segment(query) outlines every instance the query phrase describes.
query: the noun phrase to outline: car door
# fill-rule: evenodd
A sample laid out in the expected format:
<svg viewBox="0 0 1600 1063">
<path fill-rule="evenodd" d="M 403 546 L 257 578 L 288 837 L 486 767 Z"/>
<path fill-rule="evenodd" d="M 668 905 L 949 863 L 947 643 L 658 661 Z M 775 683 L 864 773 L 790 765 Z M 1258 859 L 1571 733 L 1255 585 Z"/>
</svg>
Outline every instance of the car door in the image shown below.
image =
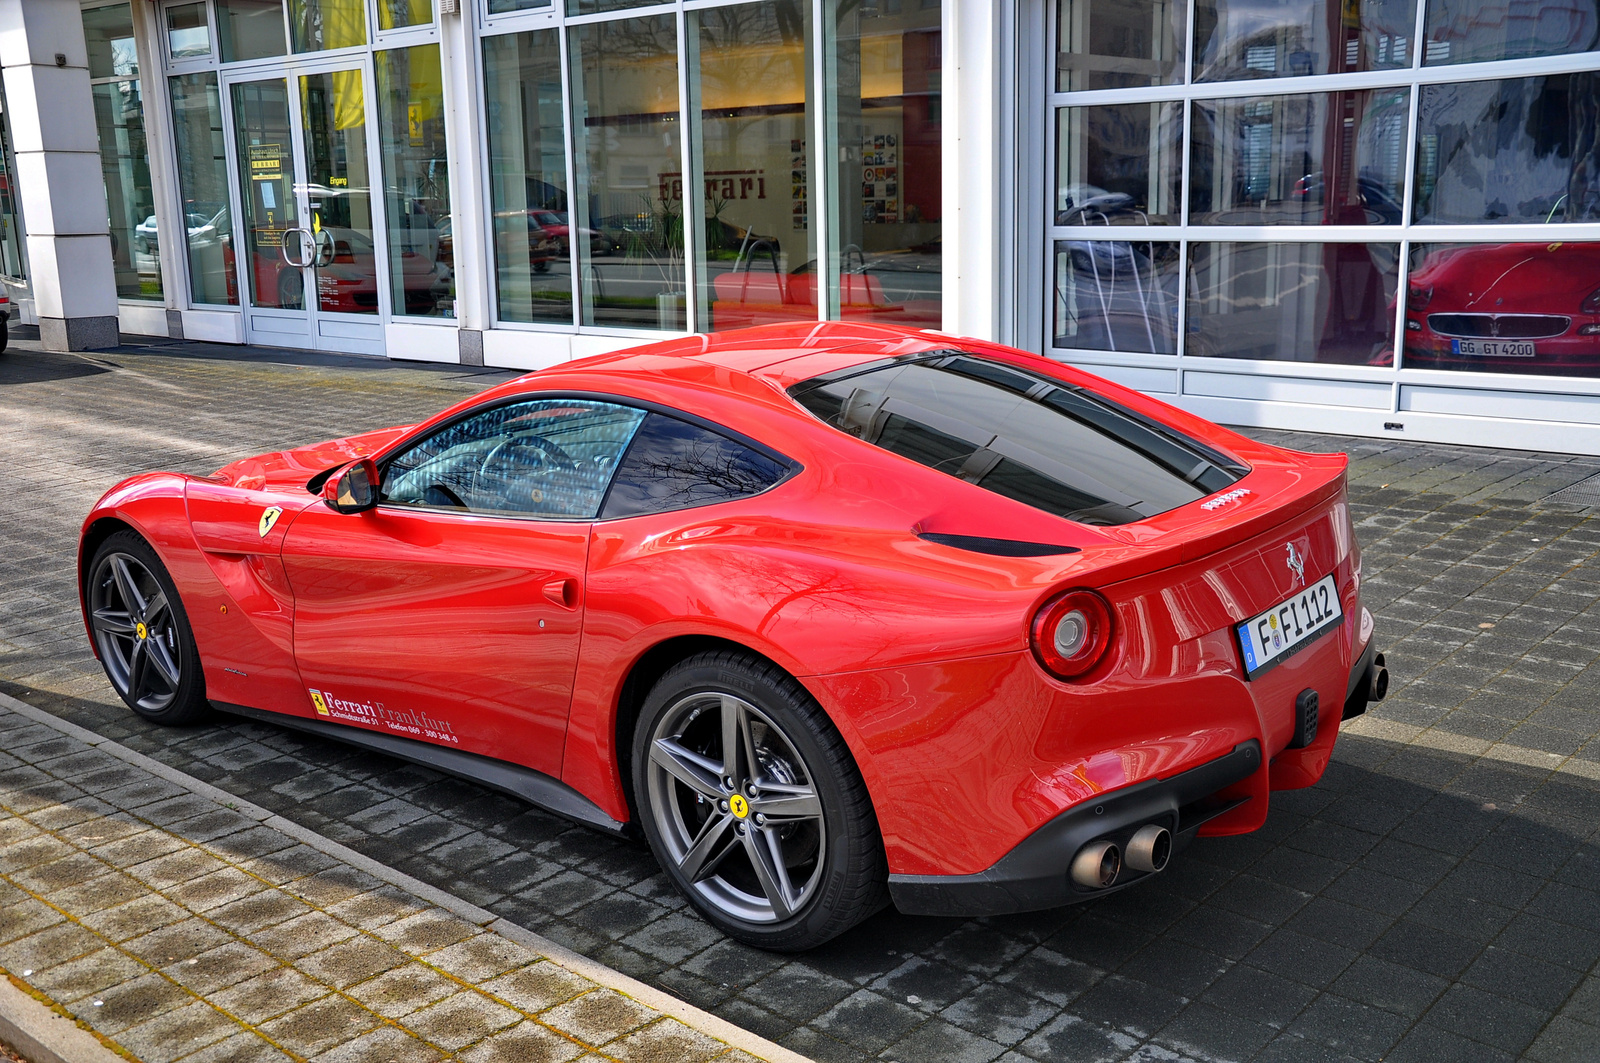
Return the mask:
<svg viewBox="0 0 1600 1063">
<path fill-rule="evenodd" d="M 319 503 L 297 518 L 284 539 L 283 560 L 295 598 L 294 654 L 305 688 L 305 715 L 463 749 L 558 775 L 582 624 L 584 571 L 591 527 L 619 458 L 645 414 L 638 409 L 592 400 L 528 398 L 478 407 L 384 460 L 379 505 L 362 513 L 341 514 Z"/>
</svg>

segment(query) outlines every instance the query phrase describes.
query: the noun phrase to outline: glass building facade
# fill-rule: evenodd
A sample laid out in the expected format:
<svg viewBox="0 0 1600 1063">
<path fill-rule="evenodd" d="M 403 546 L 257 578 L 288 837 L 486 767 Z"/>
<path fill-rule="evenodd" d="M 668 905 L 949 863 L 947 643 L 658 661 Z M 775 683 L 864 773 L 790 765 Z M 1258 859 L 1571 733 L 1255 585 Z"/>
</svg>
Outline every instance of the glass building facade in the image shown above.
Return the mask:
<svg viewBox="0 0 1600 1063">
<path fill-rule="evenodd" d="M 1600 213 L 1600 6 L 1593 1 L 1477 0 L 1142 0 L 1134 3 L 1058 0 L 1054 14 L 1054 77 L 1048 105 L 1055 142 L 1047 253 L 1050 297 L 1043 341 L 1049 352 L 1225 420 L 1400 434 L 1455 417 L 1453 438 L 1472 443 L 1474 419 L 1513 423 L 1562 439 L 1561 425 L 1600 421 Z"/>
<path fill-rule="evenodd" d="M 938 0 L 683 2 L 646 6 L 609 0 L 467 0 L 462 11 L 440 14 L 425 0 L 184 0 L 151 8 L 150 49 L 165 71 L 175 218 L 183 216 L 180 311 L 237 313 L 241 341 L 392 353 L 396 342 L 418 344 L 414 357 L 446 357 L 465 349 L 424 324 L 477 333 L 471 345 L 491 358 L 547 361 L 629 340 L 774 322 L 838 319 L 941 326 L 941 8 Z M 126 2 L 85 10 L 86 31 L 107 20 L 137 21 L 146 11 Z"/>
<path fill-rule="evenodd" d="M 1223 421 L 1512 445 L 1534 430 L 1538 446 L 1600 453 L 1600 0 L 786 0 L 459 0 L 440 12 L 437 0 L 86 0 L 83 13 L 117 283 L 126 322 L 141 304 L 176 312 L 188 336 L 527 368 L 673 335 L 772 323 L 835 320 L 954 330 L 1038 350 Z M 0 191 L 6 271 L 21 274 L 26 251 L 8 182 Z"/>
</svg>

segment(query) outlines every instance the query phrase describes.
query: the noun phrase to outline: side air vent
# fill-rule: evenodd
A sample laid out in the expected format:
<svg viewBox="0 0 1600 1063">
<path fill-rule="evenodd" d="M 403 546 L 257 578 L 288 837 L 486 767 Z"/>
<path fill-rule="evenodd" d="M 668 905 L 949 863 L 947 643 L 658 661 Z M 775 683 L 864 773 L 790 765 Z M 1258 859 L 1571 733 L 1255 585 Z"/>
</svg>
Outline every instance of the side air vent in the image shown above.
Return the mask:
<svg viewBox="0 0 1600 1063">
<path fill-rule="evenodd" d="M 922 540 L 967 551 L 995 556 L 1016 557 L 1029 557 L 1059 555 L 1080 552 L 1079 547 L 997 538 L 928 532 L 919 532 L 918 537 Z"/>
</svg>

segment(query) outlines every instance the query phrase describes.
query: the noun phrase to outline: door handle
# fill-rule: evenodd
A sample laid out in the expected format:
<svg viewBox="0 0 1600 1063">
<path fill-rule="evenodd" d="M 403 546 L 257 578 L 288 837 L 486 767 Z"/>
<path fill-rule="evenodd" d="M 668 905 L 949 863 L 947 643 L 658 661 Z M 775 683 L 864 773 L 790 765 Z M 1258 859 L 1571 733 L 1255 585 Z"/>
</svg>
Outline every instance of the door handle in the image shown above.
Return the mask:
<svg viewBox="0 0 1600 1063">
<path fill-rule="evenodd" d="M 297 227 L 284 229 L 280 241 L 280 250 L 284 262 L 291 267 L 304 268 L 311 265 L 312 249 L 306 241 L 312 236 L 309 230 Z M 290 248 L 291 238 L 298 246 L 298 260 L 290 257 Z"/>
<path fill-rule="evenodd" d="M 568 609 L 574 609 L 578 603 L 578 580 L 568 578 L 551 581 L 546 583 L 543 588 L 544 596 L 554 603 Z"/>
<path fill-rule="evenodd" d="M 313 245 L 315 249 L 314 260 L 310 263 L 317 268 L 323 268 L 331 264 L 335 256 L 335 243 L 330 234 L 325 230 L 317 230 L 313 237 Z"/>
</svg>

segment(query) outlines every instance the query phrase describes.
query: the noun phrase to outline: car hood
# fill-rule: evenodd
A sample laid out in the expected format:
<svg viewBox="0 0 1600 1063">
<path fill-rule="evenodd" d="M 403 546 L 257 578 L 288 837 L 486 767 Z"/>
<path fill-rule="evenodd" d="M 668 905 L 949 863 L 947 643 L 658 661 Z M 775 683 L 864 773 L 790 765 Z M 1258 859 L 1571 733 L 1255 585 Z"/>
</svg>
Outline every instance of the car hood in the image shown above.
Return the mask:
<svg viewBox="0 0 1600 1063">
<path fill-rule="evenodd" d="M 306 493 L 308 480 L 360 458 L 377 454 L 413 427 L 409 425 L 388 428 L 363 434 L 325 441 L 287 450 L 265 453 L 230 463 L 217 470 L 209 479 L 214 482 L 252 491 L 281 491 L 298 494 Z"/>
<path fill-rule="evenodd" d="M 1600 246 L 1564 242 L 1526 243 L 1453 248 L 1429 257 L 1410 281 L 1412 289 L 1434 288 L 1428 312 L 1450 311 L 1492 313 L 1577 313 L 1583 300 L 1600 286 Z"/>
</svg>

